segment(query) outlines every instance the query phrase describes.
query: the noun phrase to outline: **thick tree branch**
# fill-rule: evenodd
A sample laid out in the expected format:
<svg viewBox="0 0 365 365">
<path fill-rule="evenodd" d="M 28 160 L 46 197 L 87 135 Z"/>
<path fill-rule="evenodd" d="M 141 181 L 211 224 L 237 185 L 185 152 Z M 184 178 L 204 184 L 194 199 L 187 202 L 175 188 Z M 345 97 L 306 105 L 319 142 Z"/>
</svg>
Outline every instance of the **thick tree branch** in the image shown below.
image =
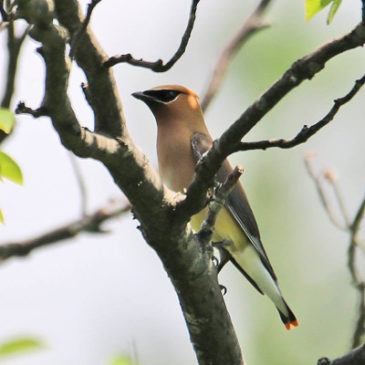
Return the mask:
<svg viewBox="0 0 365 365">
<path fill-rule="evenodd" d="M 113 66 L 119 63 L 128 63 L 132 65 L 150 69 L 155 72 L 164 72 L 168 70 L 173 67 L 176 62 L 181 58 L 185 51 L 191 35 L 195 21 L 196 15 L 197 6 L 200 0 L 192 0 L 188 23 L 186 29 L 182 38 L 179 46 L 177 50 L 170 60 L 165 63 L 161 59 L 152 62 L 141 59 L 135 59 L 131 54 L 127 54 L 118 56 L 114 56 L 108 59 L 104 64 L 105 67 L 108 68 Z"/>
<path fill-rule="evenodd" d="M 194 179 L 187 192 L 187 198 L 177 207 L 176 214 L 180 217 L 187 218 L 201 210 L 205 203 L 205 193 L 212 184 L 214 176 L 224 159 L 231 153 L 236 151 L 241 140 L 269 111 L 291 91 L 305 80 L 313 78 L 315 74 L 321 71 L 329 60 L 338 55 L 344 52 L 355 48 L 361 46 L 365 43 L 365 26 L 359 23 L 351 32 L 324 44 L 316 50 L 293 63 L 291 67 L 257 100 L 240 116 L 238 120 L 231 125 L 213 145 L 209 152 L 200 160 L 196 167 L 196 173 Z"/>
<path fill-rule="evenodd" d="M 237 147 L 235 151 L 243 151 L 261 149 L 265 150 L 268 148 L 276 147 L 286 149 L 294 147 L 305 142 L 314 135 L 321 129 L 332 121 L 337 113 L 343 105 L 347 103 L 352 99 L 365 83 L 365 75 L 356 81 L 353 87 L 348 94 L 341 98 L 334 100 L 334 104 L 330 111 L 321 120 L 309 127 L 305 124 L 297 135 L 293 139 L 289 140 L 282 139 L 270 140 L 266 140 L 254 142 L 240 142 Z"/>
<path fill-rule="evenodd" d="M 80 127 L 67 96 L 67 88 L 70 60 L 65 55 L 65 43 L 68 35 L 63 34 L 63 29 L 51 24 L 46 27 L 36 24 L 30 36 L 42 43 L 41 54 L 46 64 L 46 87 L 44 100 L 42 106 L 49 116 L 64 145 L 79 156 L 96 158 L 106 166 L 116 183 L 127 196 L 133 207 L 133 211 L 141 223 L 140 228 L 146 240 L 157 252 L 176 289 L 194 348 L 201 365 L 216 365 L 228 364 L 239 365 L 243 363 L 239 345 L 217 281 L 217 273 L 211 259 L 211 250 L 206 250 L 197 239 L 185 222 L 175 220 L 172 212 L 177 201 L 183 199 L 182 195 L 169 191 L 164 187 L 144 156 L 129 138 L 111 71 L 101 67 L 105 55 L 88 27 L 85 31 L 75 52 L 75 60 L 88 77 L 88 99 L 93 108 L 98 125 L 97 132 L 92 132 Z M 59 22 L 66 27 L 71 37 L 79 28 L 84 19 L 76 0 L 55 0 L 56 15 Z M 86 143 L 85 139 L 97 140 L 102 137 L 106 145 Z M 111 109 L 115 119 L 107 120 L 111 114 Z M 100 128 L 104 131 L 101 135 Z"/>
<path fill-rule="evenodd" d="M 214 67 L 212 75 L 209 81 L 208 86 L 201 99 L 201 106 L 203 111 L 206 110 L 220 88 L 230 61 L 250 37 L 252 35 L 268 26 L 268 24 L 264 23 L 261 18 L 266 9 L 271 2 L 271 0 L 262 0 L 252 14 L 248 18 L 243 25 L 230 41 L 219 57 Z"/>
<path fill-rule="evenodd" d="M 130 211 L 130 207 L 129 203 L 116 204 L 112 202 L 98 209 L 90 215 L 86 215 L 80 219 L 74 221 L 55 229 L 36 237 L 18 242 L 14 242 L 4 243 L 0 245 L 0 261 L 3 261 L 11 257 L 20 256 L 26 256 L 34 250 L 38 248 L 48 246 L 75 237 L 81 233 L 85 232 L 96 233 L 103 233 L 102 224 L 106 221 L 120 216 L 125 213 Z"/>
<path fill-rule="evenodd" d="M 318 361 L 317 365 L 363 365 L 365 362 L 365 344 L 361 346 L 356 348 L 345 355 L 341 357 L 337 358 L 333 360 L 332 361 L 327 358 L 323 358 L 319 360 Z"/>
<path fill-rule="evenodd" d="M 104 68 L 103 64 L 107 56 L 98 43 L 89 27 L 86 28 L 77 38 L 79 38 L 77 47 L 74 51 L 74 56 L 78 64 L 83 70 L 87 78 L 89 100 L 95 116 L 95 131 L 114 137 L 128 136 L 127 132 L 125 128 L 125 119 L 122 106 L 119 95 L 113 75 L 112 70 Z M 82 29 L 85 19 L 77 1 L 55 1 L 55 7 L 56 15 L 60 23 L 67 29 L 72 40 L 81 28 Z"/>
<path fill-rule="evenodd" d="M 90 0 L 92 1 L 88 4 L 87 11 L 85 18 L 81 25 L 79 30 L 78 31 L 74 33 L 71 43 L 70 58 L 73 58 L 76 49 L 80 40 L 82 34 L 84 33 L 90 22 L 92 13 L 94 9 L 99 2 L 101 2 L 101 0 Z"/>
</svg>

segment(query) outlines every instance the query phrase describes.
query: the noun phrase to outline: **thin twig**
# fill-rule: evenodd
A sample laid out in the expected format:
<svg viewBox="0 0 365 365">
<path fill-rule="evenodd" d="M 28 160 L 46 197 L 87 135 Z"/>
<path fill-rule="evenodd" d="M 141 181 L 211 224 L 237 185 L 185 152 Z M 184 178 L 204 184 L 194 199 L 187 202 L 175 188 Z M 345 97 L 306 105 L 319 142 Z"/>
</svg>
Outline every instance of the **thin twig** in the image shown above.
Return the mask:
<svg viewBox="0 0 365 365">
<path fill-rule="evenodd" d="M 352 344 L 352 349 L 360 345 L 362 338 L 365 334 L 365 283 L 358 274 L 355 261 L 356 255 L 356 248 L 363 247 L 357 237 L 358 232 L 360 228 L 360 224 L 364 216 L 365 210 L 365 197 L 359 207 L 352 222 L 350 222 L 342 196 L 336 183 L 333 175 L 327 171 L 323 174 L 331 186 L 335 193 L 335 198 L 345 222 L 342 225 L 335 217 L 335 215 L 326 197 L 325 190 L 321 182 L 321 175 L 317 176 L 314 172 L 311 163 L 311 156 L 307 156 L 305 160 L 305 165 L 310 176 L 314 182 L 321 201 L 330 220 L 339 228 L 348 232 L 350 236 L 350 240 L 347 252 L 347 266 L 351 277 L 352 285 L 358 293 L 359 299 L 359 304 L 357 312 L 357 319 L 353 335 Z"/>
<path fill-rule="evenodd" d="M 312 179 L 314 183 L 321 202 L 329 218 L 333 224 L 337 227 L 342 230 L 347 231 L 348 226 L 339 220 L 336 215 L 332 208 L 326 195 L 324 185 L 323 187 L 321 175 L 316 175 L 313 168 L 312 163 L 312 154 L 308 154 L 304 160 L 305 166 L 309 175 Z"/>
<path fill-rule="evenodd" d="M 352 348 L 359 346 L 365 333 L 365 283 L 361 283 L 358 287 L 359 296 L 358 313 L 358 317 L 356 321 L 355 331 L 354 331 L 353 335 L 352 344 Z"/>
<path fill-rule="evenodd" d="M 0 2 L 0 13 L 3 21 L 5 22 L 9 20 L 10 16 L 8 12 L 6 10 L 4 5 L 4 1 L 2 0 Z"/>
<path fill-rule="evenodd" d="M 224 182 L 216 188 L 212 200 L 209 205 L 207 217 L 204 221 L 198 234 L 200 241 L 204 244 L 209 243 L 212 237 L 214 230 L 215 223 L 219 212 L 224 205 L 225 201 L 237 182 L 240 177 L 243 173 L 243 168 L 237 165 L 234 170 L 229 174 Z"/>
<path fill-rule="evenodd" d="M 16 78 L 18 61 L 20 52 L 25 39 L 29 32 L 30 26 L 27 26 L 23 32 L 18 38 L 15 34 L 15 25 L 13 20 L 9 17 L 9 21 L 1 24 L 7 27 L 7 55 L 8 63 L 7 65 L 4 92 L 0 102 L 0 106 L 4 108 L 10 108 L 15 89 Z M 1 143 L 10 135 L 0 130 L 0 143 Z"/>
<path fill-rule="evenodd" d="M 263 22 L 261 18 L 266 8 L 270 4 L 271 0 L 262 0 L 252 14 L 248 18 L 239 30 L 229 42 L 219 57 L 213 69 L 213 72 L 209 81 L 208 86 L 202 97 L 201 106 L 203 111 L 206 110 L 220 88 L 230 61 L 237 52 L 252 35 L 258 31 L 267 28 L 269 25 Z"/>
<path fill-rule="evenodd" d="M 335 195 L 335 199 L 338 205 L 344 221 L 347 231 L 350 227 L 350 221 L 349 217 L 344 201 L 343 196 L 337 183 L 335 176 L 332 171 L 328 170 L 324 171 L 323 175 L 332 188 Z"/>
<path fill-rule="evenodd" d="M 93 0 L 88 4 L 87 8 L 87 12 L 84 20 L 80 28 L 74 35 L 72 38 L 70 51 L 69 56 L 72 60 L 79 44 L 79 42 L 82 36 L 86 30 L 90 22 L 92 13 L 97 4 L 103 0 Z"/>
<path fill-rule="evenodd" d="M 0 32 L 7 28 L 9 24 L 9 22 L 0 22 Z"/>
<path fill-rule="evenodd" d="M 5 91 L 0 103 L 2 107 L 8 108 L 10 107 L 15 88 L 15 81 L 18 61 L 21 48 L 28 34 L 29 34 L 30 26 L 27 26 L 23 33 L 18 37 L 16 37 L 15 32 L 15 28 L 14 21 L 11 19 L 7 26 L 8 39 L 7 43 L 8 51 L 8 56 L 7 77 L 6 82 Z"/>
<path fill-rule="evenodd" d="M 180 58 L 184 54 L 192 32 L 196 16 L 197 6 L 200 0 L 193 0 L 192 3 L 187 27 L 182 38 L 179 46 L 177 50 L 170 60 L 165 65 L 162 59 L 152 62 L 141 59 L 136 59 L 130 54 L 121 55 L 112 57 L 107 60 L 104 64 L 105 67 L 111 67 L 119 63 L 128 63 L 135 66 L 146 68 L 150 69 L 155 72 L 164 72 L 170 69 Z"/>
<path fill-rule="evenodd" d="M 15 113 L 18 114 L 28 114 L 34 117 L 34 118 L 38 118 L 42 116 L 46 116 L 47 114 L 44 108 L 42 107 L 36 109 L 32 109 L 32 108 L 26 106 L 24 102 L 19 102 L 16 108 Z"/>
<path fill-rule="evenodd" d="M 64 240 L 72 238 L 83 232 L 100 233 L 104 233 L 102 227 L 102 223 L 113 218 L 116 218 L 130 210 L 130 204 L 126 202 L 119 203 L 111 202 L 98 209 L 90 215 L 74 221 L 36 237 L 24 241 L 7 243 L 0 245 L 0 260 L 3 261 L 11 257 L 18 256 L 25 256 L 35 249 L 41 247 L 57 243 Z"/>
<path fill-rule="evenodd" d="M 331 122 L 334 118 L 342 106 L 350 101 L 357 93 L 365 83 L 365 74 L 363 77 L 355 81 L 354 85 L 350 91 L 344 97 L 334 100 L 334 104 L 328 113 L 321 120 L 309 127 L 305 124 L 302 128 L 293 139 L 287 140 L 283 139 L 279 139 L 265 140 L 253 142 L 242 142 L 238 144 L 234 151 L 242 151 L 262 149 L 265 150 L 268 148 L 276 147 L 286 149 L 294 147 L 305 142 L 314 135 L 322 128 Z"/>
<path fill-rule="evenodd" d="M 357 290 L 359 294 L 359 298 L 358 317 L 356 323 L 356 327 L 353 335 L 352 346 L 353 347 L 359 346 L 363 337 L 365 334 L 365 283 L 360 277 L 357 272 L 355 262 L 356 248 L 359 247 L 357 237 L 358 232 L 360 228 L 360 224 L 364 216 L 365 208 L 365 197 L 361 203 L 350 226 L 350 231 L 351 235 L 350 242 L 348 250 L 348 266 L 352 279 L 353 286 Z"/>
<path fill-rule="evenodd" d="M 215 175 L 225 158 L 238 149 L 242 139 L 254 126 L 289 93 L 295 88 L 299 86 L 304 80 L 311 79 L 324 68 L 328 61 L 340 54 L 346 51 L 362 46 L 365 42 L 365 26 L 361 23 L 348 33 L 324 44 L 312 52 L 294 62 L 274 84 L 269 87 L 266 91 L 247 108 L 235 122 L 228 127 L 218 140 L 214 142 L 212 147 L 202 159 L 196 165 L 194 178 L 187 190 L 186 197 L 176 208 L 176 214 L 182 218 L 187 219 L 201 210 L 204 206 L 206 202 L 206 192 L 213 183 Z"/>
<path fill-rule="evenodd" d="M 353 283 L 356 287 L 362 283 L 358 276 L 355 265 L 355 250 L 358 245 L 356 240 L 360 225 L 360 223 L 364 215 L 365 207 L 365 198 L 364 198 L 355 216 L 353 221 L 349 227 L 350 237 L 350 242 L 348 250 L 348 266 L 352 279 Z"/>
<path fill-rule="evenodd" d="M 80 191 L 81 197 L 81 216 L 84 217 L 87 215 L 87 191 L 85 182 L 83 177 L 76 157 L 73 153 L 69 152 L 68 153 L 71 163 L 77 182 Z"/>
</svg>

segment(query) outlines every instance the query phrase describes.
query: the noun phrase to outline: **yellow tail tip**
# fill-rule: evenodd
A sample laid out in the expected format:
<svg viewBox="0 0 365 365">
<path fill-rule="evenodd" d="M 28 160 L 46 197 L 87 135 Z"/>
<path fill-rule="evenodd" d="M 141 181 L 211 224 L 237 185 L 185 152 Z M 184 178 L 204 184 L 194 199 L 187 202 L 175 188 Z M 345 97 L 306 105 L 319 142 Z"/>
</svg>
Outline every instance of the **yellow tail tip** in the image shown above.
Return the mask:
<svg viewBox="0 0 365 365">
<path fill-rule="evenodd" d="M 298 327 L 299 325 L 298 321 L 296 320 L 293 321 L 285 323 L 285 326 L 287 330 L 289 330 L 293 327 Z"/>
</svg>

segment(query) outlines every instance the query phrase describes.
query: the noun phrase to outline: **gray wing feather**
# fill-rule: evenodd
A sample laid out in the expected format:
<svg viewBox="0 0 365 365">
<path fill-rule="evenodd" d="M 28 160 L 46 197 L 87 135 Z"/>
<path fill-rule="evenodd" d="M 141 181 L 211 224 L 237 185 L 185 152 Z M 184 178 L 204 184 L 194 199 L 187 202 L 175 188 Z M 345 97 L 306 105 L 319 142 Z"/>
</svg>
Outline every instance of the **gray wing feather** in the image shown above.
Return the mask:
<svg viewBox="0 0 365 365">
<path fill-rule="evenodd" d="M 238 182 L 226 200 L 225 206 L 230 213 L 242 229 L 250 242 L 258 253 L 263 263 L 270 273 L 272 277 L 276 280 L 276 276 L 271 265 L 261 241 L 258 227 L 252 211 L 243 188 L 241 184 Z M 199 133 L 197 133 L 192 136 L 191 143 L 194 157 L 197 161 L 211 148 L 213 141 L 209 136 Z M 225 160 L 222 165 L 217 174 L 217 178 L 220 183 L 224 182 L 226 178 L 232 170 L 232 168 L 228 160 Z"/>
</svg>

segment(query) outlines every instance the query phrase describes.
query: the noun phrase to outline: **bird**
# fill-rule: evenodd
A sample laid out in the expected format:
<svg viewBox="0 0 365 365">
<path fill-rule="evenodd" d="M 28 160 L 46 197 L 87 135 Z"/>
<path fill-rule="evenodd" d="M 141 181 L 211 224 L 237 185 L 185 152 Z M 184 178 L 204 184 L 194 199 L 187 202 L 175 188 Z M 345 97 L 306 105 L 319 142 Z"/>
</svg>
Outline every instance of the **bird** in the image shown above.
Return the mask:
<svg viewBox="0 0 365 365">
<path fill-rule="evenodd" d="M 188 88 L 180 85 L 169 84 L 155 87 L 141 92 L 136 92 L 131 95 L 144 102 L 152 112 L 157 122 L 157 149 L 159 172 L 162 182 L 171 189 L 177 192 L 186 192 L 193 179 L 196 165 L 199 159 L 213 145 L 213 140 L 207 128 L 197 94 Z M 286 302 L 278 285 L 277 278 L 263 246 L 261 240 L 258 226 L 244 190 L 242 184 L 238 181 L 226 200 L 224 206 L 218 214 L 212 238 L 212 242 L 230 242 L 220 246 L 221 262 L 218 266 L 218 272 L 229 259 L 235 266 L 261 294 L 266 294 L 274 304 L 287 330 L 298 326 L 298 322 L 294 314 Z M 202 211 L 192 216 L 190 222 L 193 231 L 198 233 L 209 209 L 205 207 Z M 216 176 L 218 182 L 223 182 L 233 169 L 227 158 L 222 164 Z"/>
</svg>

